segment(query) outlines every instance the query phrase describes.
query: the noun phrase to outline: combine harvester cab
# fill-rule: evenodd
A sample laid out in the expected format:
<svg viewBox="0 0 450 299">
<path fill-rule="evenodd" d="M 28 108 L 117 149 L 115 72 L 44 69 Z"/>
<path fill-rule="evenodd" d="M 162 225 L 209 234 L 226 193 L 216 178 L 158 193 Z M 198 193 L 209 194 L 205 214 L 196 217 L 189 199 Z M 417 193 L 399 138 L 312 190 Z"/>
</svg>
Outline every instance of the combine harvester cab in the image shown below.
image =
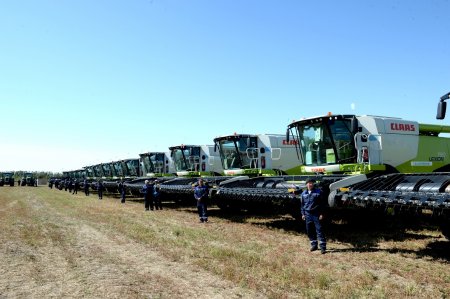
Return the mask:
<svg viewBox="0 0 450 299">
<path fill-rule="evenodd" d="M 121 178 L 117 176 L 113 164 L 115 163 L 113 162 L 109 163 L 102 163 L 101 166 L 103 174 L 102 180 L 105 191 L 111 193 L 117 193 L 118 191 L 118 182 Z"/>
<path fill-rule="evenodd" d="M 222 180 L 223 170 L 218 152 L 214 150 L 214 145 L 181 145 L 170 147 L 170 156 L 172 159 L 177 177 L 166 181 L 161 184 L 160 187 L 161 192 L 172 199 L 177 200 L 183 199 L 187 196 L 193 198 L 193 186 L 199 177 L 203 177 L 207 184 L 217 184 L 218 181 Z"/>
<path fill-rule="evenodd" d="M 76 182 L 77 182 L 80 189 L 82 189 L 84 186 L 84 180 L 86 176 L 86 174 L 85 169 L 79 169 L 72 172 L 72 183 L 74 187 L 75 183 Z"/>
<path fill-rule="evenodd" d="M 440 133 L 450 133 L 450 126 L 423 124 L 398 118 L 374 116 L 330 115 L 329 116 L 302 120 L 291 124 L 289 128 L 297 136 L 299 153 L 304 159 L 303 173 L 321 173 L 323 178 L 330 174 L 344 174 L 343 178 L 327 185 L 328 202 L 331 208 L 342 207 L 349 205 L 380 208 L 393 211 L 412 211 L 419 214 L 426 209 L 444 222 L 448 223 L 449 207 L 449 183 L 450 157 L 449 152 L 450 138 L 440 137 Z"/>
<path fill-rule="evenodd" d="M 140 168 L 141 172 L 139 177 L 124 184 L 127 189 L 128 193 L 129 193 L 135 196 L 141 196 L 141 190 L 146 180 L 155 181 L 153 180 L 158 180 L 159 183 L 172 179 L 175 175 L 175 169 L 169 152 L 150 152 L 146 153 L 140 154 Z"/>
<path fill-rule="evenodd" d="M 439 137 L 439 133 L 450 132 L 450 127 L 422 124 L 397 118 L 373 116 L 339 115 L 330 115 L 304 119 L 290 123 L 283 143 L 295 145 L 298 156 L 297 167 L 289 168 L 288 175 L 269 177 L 258 177 L 254 178 L 238 177 L 220 184 L 216 195 L 221 204 L 233 201 L 237 204 L 241 202 L 243 206 L 252 206 L 258 202 L 277 205 L 294 215 L 298 215 L 298 194 L 304 189 L 306 177 L 314 177 L 328 198 L 331 207 L 340 206 L 345 198 L 341 193 L 351 186 L 364 182 L 374 177 L 391 173 L 425 173 L 447 171 L 450 157 L 448 151 L 450 143 L 448 138 Z"/>
<path fill-rule="evenodd" d="M 401 174 L 389 174 L 373 178 L 345 188 L 336 188 L 334 199 L 330 193 L 329 200 L 331 204 L 342 205 L 355 205 L 365 207 L 376 207 L 386 209 L 392 213 L 405 212 L 414 213 L 414 215 L 431 215 L 433 220 L 437 220 L 441 227 L 443 234 L 450 239 L 450 168 L 449 152 L 450 138 L 438 137 L 442 133 L 450 133 L 450 126 L 417 124 L 403 124 L 399 122 L 390 124 L 390 130 L 412 130 L 418 141 L 408 145 L 411 148 L 402 148 L 398 150 L 398 154 L 403 156 L 405 152 L 407 157 L 411 157 L 411 151 L 417 151 L 416 156 L 398 167 Z M 440 98 L 436 119 L 444 119 L 446 111 L 446 101 L 450 96 L 449 92 Z"/>
<path fill-rule="evenodd" d="M 0 173 L 0 186 L 14 186 L 15 184 L 14 177 L 14 173 L 12 172 L 2 172 L 4 173 Z"/>
<path fill-rule="evenodd" d="M 126 159 L 117 161 L 110 163 L 106 163 L 102 164 L 102 168 L 104 176 L 102 180 L 105 190 L 110 193 L 119 193 L 119 184 L 121 180 L 125 185 L 138 177 L 141 171 L 139 159 L 133 158 L 131 159 Z"/>
<path fill-rule="evenodd" d="M 287 190 L 296 187 L 291 183 L 293 176 L 299 172 L 299 158 L 295 145 L 295 140 L 286 140 L 286 135 L 270 134 L 251 135 L 247 134 L 234 134 L 215 138 L 214 141 L 221 158 L 225 175 L 234 177 L 229 177 L 212 190 L 213 197 L 218 206 L 222 208 L 245 209 L 266 209 L 270 206 L 284 204 L 291 201 L 291 196 Z"/>
<path fill-rule="evenodd" d="M 298 157 L 293 142 L 287 142 L 284 135 L 268 134 L 253 135 L 243 134 L 235 134 L 215 138 L 214 141 L 216 148 L 219 152 L 224 174 L 228 176 L 244 175 L 245 176 L 273 176 L 287 174 L 295 170 L 295 166 L 298 165 Z"/>
<path fill-rule="evenodd" d="M 382 174 L 395 173 L 441 172 L 449 166 L 448 148 L 450 142 L 448 138 L 438 137 L 438 134 L 450 129 L 442 126 L 420 124 L 414 121 L 410 121 L 397 118 L 374 116 L 330 115 L 321 117 L 306 119 L 291 123 L 288 128 L 293 134 L 299 154 L 305 163 L 301 168 L 301 174 L 339 174 L 346 175 L 341 182 L 337 182 L 330 186 L 331 192 L 343 187 L 347 187 L 353 184 L 364 181 L 371 177 Z M 330 206 L 334 205 L 332 198 L 330 198 Z"/>
<path fill-rule="evenodd" d="M 21 180 L 21 186 L 37 186 L 37 181 L 34 175 L 30 172 L 25 172 Z"/>
<path fill-rule="evenodd" d="M 88 186 L 89 189 L 91 185 L 95 180 L 97 178 L 95 178 L 93 166 L 87 166 L 82 169 L 84 169 L 85 177 L 86 182 Z M 82 184 L 79 186 L 83 186 L 81 187 L 84 188 L 85 181 L 83 180 Z"/>
<path fill-rule="evenodd" d="M 138 177 L 139 176 L 141 172 L 140 167 L 140 163 L 139 159 L 135 158 L 136 159 L 127 159 L 122 161 L 123 166 L 124 170 L 124 176 L 125 174 L 124 180 L 129 181 L 134 179 Z"/>
<path fill-rule="evenodd" d="M 96 191 L 98 189 L 98 185 L 99 181 L 104 181 L 102 180 L 106 177 L 104 176 L 102 164 L 95 164 L 97 165 L 90 166 L 94 175 L 93 180 L 90 185 L 91 189 Z"/>
</svg>

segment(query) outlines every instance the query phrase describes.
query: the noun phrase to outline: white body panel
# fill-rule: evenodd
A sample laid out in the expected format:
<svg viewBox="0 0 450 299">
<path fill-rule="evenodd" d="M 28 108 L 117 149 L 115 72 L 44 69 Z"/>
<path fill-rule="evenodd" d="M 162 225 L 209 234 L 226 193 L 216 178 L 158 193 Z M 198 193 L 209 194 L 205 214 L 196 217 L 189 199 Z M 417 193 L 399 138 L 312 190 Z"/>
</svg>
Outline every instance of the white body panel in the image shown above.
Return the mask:
<svg viewBox="0 0 450 299">
<path fill-rule="evenodd" d="M 287 142 L 285 135 L 273 135 L 258 135 L 258 143 L 261 142 L 260 148 L 263 147 L 265 148 L 266 169 L 278 169 L 284 171 L 302 164 L 299 160 L 294 142 Z"/>
<path fill-rule="evenodd" d="M 201 147 L 201 151 L 200 155 L 201 163 L 205 162 L 205 170 L 203 171 L 209 172 L 223 173 L 223 168 L 221 163 L 220 158 L 219 152 L 215 152 L 214 149 L 214 145 L 202 145 Z M 202 159 L 203 155 L 205 155 L 205 159 Z"/>
<path fill-rule="evenodd" d="M 246 153 L 241 152 L 241 158 L 244 154 L 250 161 L 249 169 L 278 170 L 285 171 L 302 164 L 298 157 L 294 141 L 294 139 L 287 143 L 285 135 L 277 134 L 260 134 L 256 135 L 248 134 L 238 134 L 238 136 L 242 135 L 247 137 L 256 138 L 256 144 L 257 148 L 248 148 Z M 233 175 L 244 174 L 245 170 L 238 168 L 229 168 L 223 171 L 228 175 Z M 228 163 L 231 161 L 223 161 L 227 165 L 232 165 L 235 163 Z M 253 156 L 250 155 L 254 152 L 258 153 Z M 221 137 L 227 137 L 226 135 Z M 254 151 L 250 150 L 254 149 Z M 265 164 L 263 168 L 263 164 Z"/>
<path fill-rule="evenodd" d="M 214 145 L 183 145 L 176 149 L 180 149 L 182 147 L 187 148 L 200 148 L 200 152 L 199 156 L 186 156 L 187 161 L 188 159 L 189 164 L 193 166 L 193 170 L 182 170 L 176 171 L 175 161 L 171 160 L 174 171 L 179 176 L 184 176 L 191 175 L 192 171 L 199 172 L 206 172 L 223 173 L 223 168 L 220 159 L 219 153 L 214 151 Z M 179 167 L 179 169 L 183 167 Z"/>
<path fill-rule="evenodd" d="M 419 134 L 419 125 L 417 122 L 394 118 L 375 116 L 358 116 L 359 126 L 362 127 L 362 132 L 357 134 L 357 140 L 356 144 L 359 151 L 366 145 L 369 149 L 370 164 L 388 164 L 395 167 L 415 158 L 418 152 Z M 361 141 L 361 135 L 367 135 L 367 141 Z"/>
</svg>

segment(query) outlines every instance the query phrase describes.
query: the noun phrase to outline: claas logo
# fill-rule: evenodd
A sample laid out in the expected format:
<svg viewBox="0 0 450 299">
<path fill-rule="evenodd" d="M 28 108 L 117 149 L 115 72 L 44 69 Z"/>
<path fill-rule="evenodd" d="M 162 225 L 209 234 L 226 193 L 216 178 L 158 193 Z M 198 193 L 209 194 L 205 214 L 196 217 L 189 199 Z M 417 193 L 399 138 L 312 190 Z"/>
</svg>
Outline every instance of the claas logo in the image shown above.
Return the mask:
<svg viewBox="0 0 450 299">
<path fill-rule="evenodd" d="M 283 140 L 282 144 L 285 145 L 297 145 L 298 143 L 298 141 L 296 140 L 292 140 L 286 141 L 288 140 Z"/>
<path fill-rule="evenodd" d="M 392 123 L 390 125 L 391 130 L 396 131 L 409 131 L 413 132 L 417 130 L 416 129 L 414 125 L 412 124 L 393 123 Z"/>
</svg>

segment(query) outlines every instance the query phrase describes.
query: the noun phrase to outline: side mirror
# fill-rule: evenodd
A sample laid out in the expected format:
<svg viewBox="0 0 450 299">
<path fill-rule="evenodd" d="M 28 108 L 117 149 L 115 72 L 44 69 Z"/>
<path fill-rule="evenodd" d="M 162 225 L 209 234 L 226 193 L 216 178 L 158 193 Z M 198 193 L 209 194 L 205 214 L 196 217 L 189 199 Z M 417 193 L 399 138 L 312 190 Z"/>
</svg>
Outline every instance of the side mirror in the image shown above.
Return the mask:
<svg viewBox="0 0 450 299">
<path fill-rule="evenodd" d="M 436 118 L 439 119 L 443 119 L 445 118 L 446 110 L 446 104 L 445 100 L 450 99 L 450 92 L 446 94 L 442 96 L 441 96 L 440 100 L 441 100 L 438 105 L 437 115 Z"/>
<path fill-rule="evenodd" d="M 289 142 L 290 134 L 289 127 L 286 131 L 286 142 Z"/>
<path fill-rule="evenodd" d="M 438 107 L 436 119 L 440 119 L 441 120 L 445 118 L 446 110 L 446 105 L 447 103 L 442 101 L 438 103 Z"/>
</svg>

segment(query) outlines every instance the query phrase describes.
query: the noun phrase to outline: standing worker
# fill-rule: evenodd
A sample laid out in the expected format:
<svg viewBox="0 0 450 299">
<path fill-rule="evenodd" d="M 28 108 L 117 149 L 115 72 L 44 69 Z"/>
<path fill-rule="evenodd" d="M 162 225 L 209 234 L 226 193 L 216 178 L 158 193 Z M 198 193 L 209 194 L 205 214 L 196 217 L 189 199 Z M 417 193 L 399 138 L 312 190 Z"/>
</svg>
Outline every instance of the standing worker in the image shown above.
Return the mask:
<svg viewBox="0 0 450 299">
<path fill-rule="evenodd" d="M 145 180 L 145 183 L 141 191 L 143 193 L 144 197 L 145 210 L 148 211 L 150 207 L 151 211 L 152 210 L 154 209 L 153 204 L 153 198 L 152 200 L 153 194 L 153 187 L 150 183 L 149 180 Z"/>
<path fill-rule="evenodd" d="M 104 187 L 102 182 L 103 181 L 99 180 L 97 188 L 99 200 L 101 200 L 103 196 L 103 191 Z"/>
<path fill-rule="evenodd" d="M 80 186 L 78 181 L 76 178 L 74 182 L 74 187 L 72 195 L 73 194 L 77 194 L 79 187 Z"/>
<path fill-rule="evenodd" d="M 84 182 L 84 191 L 86 196 L 89 196 L 89 183 L 87 179 L 85 179 Z"/>
<path fill-rule="evenodd" d="M 118 184 L 118 189 L 121 196 L 121 203 L 125 203 L 126 191 L 126 187 L 123 181 L 124 180 L 120 180 Z"/>
<path fill-rule="evenodd" d="M 204 223 L 208 222 L 207 209 L 208 187 L 204 184 L 203 179 L 199 178 L 197 186 L 194 189 L 194 196 L 197 201 L 197 206 L 200 222 Z"/>
<path fill-rule="evenodd" d="M 161 196 L 160 191 L 160 187 L 159 182 L 157 179 L 154 181 L 153 188 L 153 196 L 155 204 L 155 209 L 158 210 L 162 210 Z"/>
<path fill-rule="evenodd" d="M 318 250 L 318 240 L 320 248 L 322 254 L 326 253 L 326 241 L 321 222 L 324 218 L 324 215 L 327 205 L 321 190 L 315 187 L 315 179 L 309 178 L 306 182 L 307 189 L 301 193 L 301 209 L 302 219 L 306 221 L 306 231 L 310 241 L 311 246 L 310 251 L 314 251 Z"/>
</svg>

